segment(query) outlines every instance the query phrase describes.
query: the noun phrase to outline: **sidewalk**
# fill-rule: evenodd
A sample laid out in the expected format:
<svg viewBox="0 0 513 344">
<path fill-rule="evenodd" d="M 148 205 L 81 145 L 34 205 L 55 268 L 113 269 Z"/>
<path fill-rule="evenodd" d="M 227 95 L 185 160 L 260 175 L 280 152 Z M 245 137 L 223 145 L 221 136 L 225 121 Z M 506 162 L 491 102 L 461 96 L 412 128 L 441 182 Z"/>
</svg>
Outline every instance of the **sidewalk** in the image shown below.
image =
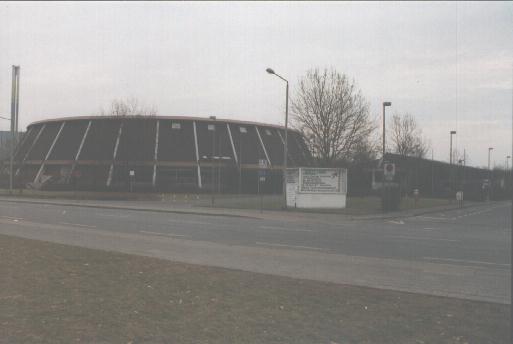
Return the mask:
<svg viewBox="0 0 513 344">
<path fill-rule="evenodd" d="M 392 212 L 363 215 L 354 215 L 311 210 L 290 210 L 286 211 L 280 210 L 265 210 L 261 212 L 257 209 L 245 209 L 223 208 L 200 206 L 190 203 L 181 202 L 142 200 L 131 200 L 127 201 L 115 200 L 69 200 L 51 199 L 29 198 L 12 196 L 6 197 L 0 197 L 0 202 L 5 202 L 58 205 L 80 207 L 129 210 L 134 211 L 157 212 L 213 216 L 252 218 L 272 220 L 328 222 L 337 221 L 346 221 L 391 219 L 400 217 L 404 218 L 445 211 L 460 209 L 456 203 L 442 206 L 414 209 Z M 467 202 L 463 208 L 467 208 L 496 203 Z"/>
</svg>

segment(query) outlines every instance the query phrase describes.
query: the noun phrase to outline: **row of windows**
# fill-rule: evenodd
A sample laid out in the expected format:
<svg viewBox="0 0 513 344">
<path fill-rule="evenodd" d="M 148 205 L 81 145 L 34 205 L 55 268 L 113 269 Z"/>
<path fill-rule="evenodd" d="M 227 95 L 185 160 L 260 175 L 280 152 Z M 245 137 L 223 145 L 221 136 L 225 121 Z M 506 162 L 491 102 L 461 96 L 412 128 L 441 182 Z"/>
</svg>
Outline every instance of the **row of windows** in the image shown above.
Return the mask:
<svg viewBox="0 0 513 344">
<path fill-rule="evenodd" d="M 180 130 L 181 128 L 181 124 L 176 122 L 173 122 L 172 125 L 172 129 L 176 130 Z M 242 127 L 239 127 L 239 131 L 242 133 L 247 133 L 247 129 L 248 128 L 240 126 Z M 209 129 L 207 130 L 214 131 L 215 129 L 215 125 L 213 124 L 209 124 L 207 128 Z M 268 129 L 265 129 L 265 131 L 266 135 L 271 136 L 272 136 L 272 132 Z"/>
</svg>

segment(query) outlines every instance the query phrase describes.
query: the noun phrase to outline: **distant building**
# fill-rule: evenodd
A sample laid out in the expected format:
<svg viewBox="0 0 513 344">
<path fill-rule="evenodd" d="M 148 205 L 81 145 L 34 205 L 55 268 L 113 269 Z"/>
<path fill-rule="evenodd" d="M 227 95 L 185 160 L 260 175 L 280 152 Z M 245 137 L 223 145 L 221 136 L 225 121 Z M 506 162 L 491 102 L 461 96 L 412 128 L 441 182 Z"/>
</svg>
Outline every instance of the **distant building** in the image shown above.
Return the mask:
<svg viewBox="0 0 513 344">
<path fill-rule="evenodd" d="M 396 175 L 391 183 L 396 183 L 400 187 L 402 195 L 412 195 L 414 189 L 418 189 L 421 197 L 432 197 L 455 198 L 456 192 L 462 190 L 466 199 L 471 200 L 484 200 L 491 195 L 492 199 L 503 199 L 511 196 L 511 175 L 507 175 L 504 171 L 483 169 L 459 164 L 451 164 L 444 162 L 395 154 L 387 153 L 385 161 L 395 164 Z M 348 181 L 348 192 L 350 196 L 361 196 L 373 194 L 380 195 L 380 191 L 383 184 L 383 167 L 380 159 L 355 166 L 349 169 Z"/>
</svg>

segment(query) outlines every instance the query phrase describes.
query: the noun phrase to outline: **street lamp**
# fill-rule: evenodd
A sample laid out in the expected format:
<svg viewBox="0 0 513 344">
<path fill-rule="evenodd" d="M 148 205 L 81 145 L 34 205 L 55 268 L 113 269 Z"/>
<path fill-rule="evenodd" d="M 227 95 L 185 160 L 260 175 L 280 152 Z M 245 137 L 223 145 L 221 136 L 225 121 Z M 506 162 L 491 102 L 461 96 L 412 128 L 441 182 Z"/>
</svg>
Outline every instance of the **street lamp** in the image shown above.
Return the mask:
<svg viewBox="0 0 513 344">
<path fill-rule="evenodd" d="M 211 204 L 213 208 L 215 201 L 215 175 L 214 177 L 215 172 L 215 168 L 213 160 L 212 160 L 211 171 Z M 215 122 L 216 120 L 216 116 L 209 116 L 210 120 L 214 121 L 212 133 L 212 159 L 215 155 L 216 139 L 215 141 L 216 126 Z"/>
<path fill-rule="evenodd" d="M 489 180 L 489 186 L 490 184 L 489 191 L 489 196 L 488 196 L 491 201 L 493 189 L 493 185 L 492 181 L 493 175 L 490 168 L 490 160 L 491 152 L 494 148 L 493 147 L 489 147 L 488 150 L 488 162 Z"/>
<path fill-rule="evenodd" d="M 12 78 L 11 101 L 11 112 L 10 127 L 11 131 L 10 164 L 10 175 L 9 184 L 10 194 L 12 194 L 13 188 L 13 172 L 14 150 L 14 146 L 16 139 L 15 135 L 17 134 L 18 130 L 19 103 L 20 76 L 20 66 L 12 65 Z"/>
<path fill-rule="evenodd" d="M 383 163 L 385 159 L 385 147 L 386 143 L 385 138 L 386 134 L 385 129 L 385 109 L 387 106 L 391 106 L 393 104 L 390 102 L 383 102 L 383 138 L 382 157 Z"/>
<path fill-rule="evenodd" d="M 452 145 L 452 135 L 457 133 L 455 132 L 457 131 L 450 131 L 450 165 L 452 165 L 453 154 Z"/>
<path fill-rule="evenodd" d="M 284 155 L 283 170 L 282 175 L 283 173 L 282 179 L 283 179 L 282 183 L 283 193 L 283 208 L 286 209 L 287 207 L 287 191 L 286 187 L 287 177 L 287 167 L 288 145 L 288 108 L 289 88 L 289 84 L 287 80 L 278 74 L 271 68 L 267 68 L 266 71 L 268 73 L 276 76 L 286 82 L 286 96 L 285 119 L 285 124 Z"/>
<path fill-rule="evenodd" d="M 493 147 L 489 147 L 488 150 L 488 170 L 490 170 L 490 156 L 491 152 L 494 148 Z"/>
<path fill-rule="evenodd" d="M 509 183 L 509 178 L 510 180 L 509 175 L 510 175 L 509 168 L 509 160 L 511 157 L 512 156 L 507 156 L 506 159 L 506 163 L 505 178 L 505 182 L 507 186 Z M 511 186 L 512 185 L 508 186 L 511 187 Z"/>
</svg>

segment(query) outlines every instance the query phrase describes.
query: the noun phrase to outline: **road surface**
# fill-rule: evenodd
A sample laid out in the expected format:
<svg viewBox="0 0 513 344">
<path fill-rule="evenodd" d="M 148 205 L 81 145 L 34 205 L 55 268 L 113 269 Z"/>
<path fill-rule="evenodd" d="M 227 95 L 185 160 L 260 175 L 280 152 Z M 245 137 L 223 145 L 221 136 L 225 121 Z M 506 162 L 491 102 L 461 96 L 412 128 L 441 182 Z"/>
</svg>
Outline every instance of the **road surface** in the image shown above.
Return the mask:
<svg viewBox="0 0 513 344">
<path fill-rule="evenodd" d="M 213 216 L 65 206 L 45 204 L 29 204 L 0 201 L 0 233 L 88 247 L 152 256 L 179 261 L 318 280 L 505 303 L 510 303 L 510 256 L 511 202 L 482 204 L 481 206 L 405 218 L 362 220 L 354 221 L 341 216 L 328 223 L 317 219 L 285 220 Z"/>
</svg>

